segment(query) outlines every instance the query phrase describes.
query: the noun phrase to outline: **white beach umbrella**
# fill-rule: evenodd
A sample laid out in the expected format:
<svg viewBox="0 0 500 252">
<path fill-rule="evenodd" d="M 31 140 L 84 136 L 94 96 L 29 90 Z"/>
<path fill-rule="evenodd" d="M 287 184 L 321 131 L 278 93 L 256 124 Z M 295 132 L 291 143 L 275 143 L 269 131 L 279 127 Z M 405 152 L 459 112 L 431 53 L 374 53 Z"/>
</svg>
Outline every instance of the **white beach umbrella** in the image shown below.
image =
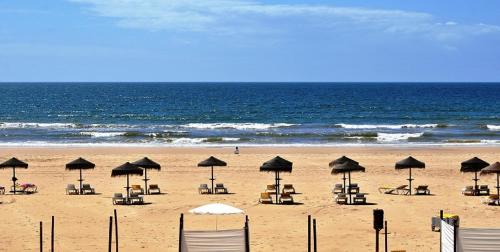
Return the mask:
<svg viewBox="0 0 500 252">
<path fill-rule="evenodd" d="M 200 215 L 215 215 L 216 217 L 216 231 L 217 229 L 217 216 L 220 215 L 225 215 L 242 214 L 245 212 L 242 210 L 229 205 L 218 203 L 211 203 L 189 210 L 190 213 Z"/>
</svg>

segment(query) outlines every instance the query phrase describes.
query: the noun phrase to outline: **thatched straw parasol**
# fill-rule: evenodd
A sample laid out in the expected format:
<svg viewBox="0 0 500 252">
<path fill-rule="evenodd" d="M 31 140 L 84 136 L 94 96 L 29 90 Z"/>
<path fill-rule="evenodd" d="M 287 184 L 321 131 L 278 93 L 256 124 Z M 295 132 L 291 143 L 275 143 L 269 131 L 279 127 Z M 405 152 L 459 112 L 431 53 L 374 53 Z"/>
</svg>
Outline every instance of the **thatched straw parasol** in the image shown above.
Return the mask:
<svg viewBox="0 0 500 252">
<path fill-rule="evenodd" d="M 212 156 L 209 157 L 209 158 L 205 160 L 198 163 L 198 167 L 211 167 L 211 191 L 213 195 L 214 193 L 214 180 L 215 180 L 213 171 L 213 167 L 216 166 L 227 166 L 227 163 Z"/>
<path fill-rule="evenodd" d="M 136 161 L 131 164 L 133 164 L 140 167 L 144 169 L 144 173 L 145 189 L 146 194 L 149 194 L 148 185 L 147 170 L 161 170 L 161 165 L 155 162 L 147 157 L 143 157 L 145 158 Z"/>
<path fill-rule="evenodd" d="M 82 174 L 82 170 L 87 169 L 93 169 L 95 168 L 95 164 L 84 159 L 80 157 L 79 158 L 71 162 L 66 164 L 66 170 L 79 170 L 80 174 L 79 183 L 80 187 L 78 188 L 80 189 L 79 193 L 82 194 L 83 194 L 82 189 L 82 185 L 83 179 Z"/>
<path fill-rule="evenodd" d="M 291 173 L 292 171 L 292 167 L 293 163 L 289 161 L 278 156 L 276 156 L 276 157 L 266 162 L 264 162 L 260 169 L 261 172 L 275 172 L 276 195 L 276 204 L 278 204 L 278 200 L 280 185 L 280 180 L 279 173 L 282 172 L 286 172 Z"/>
<path fill-rule="evenodd" d="M 463 172 L 474 172 L 475 175 L 473 180 L 475 184 L 474 189 L 474 194 L 478 196 L 478 188 L 477 181 L 479 180 L 477 176 L 478 172 L 482 171 L 481 170 L 489 165 L 487 162 L 477 157 L 474 157 L 470 159 L 462 162 L 460 171 Z"/>
<path fill-rule="evenodd" d="M 496 185 L 497 191 L 497 196 L 500 197 L 500 164 L 499 162 L 496 162 L 482 169 L 480 173 L 481 175 L 492 174 L 496 174 L 497 178 L 497 187 Z M 497 200 L 497 204 L 500 205 L 500 198 Z"/>
<path fill-rule="evenodd" d="M 359 164 L 358 162 L 349 158 L 345 156 L 343 156 L 339 158 L 334 160 L 329 163 L 329 166 L 332 170 L 335 165 L 337 165 L 342 164 L 346 162 L 353 162 L 357 164 Z M 343 179 L 342 177 L 343 183 L 343 187 L 342 192 L 345 193 L 346 183 L 346 174 L 344 171 L 343 175 Z"/>
<path fill-rule="evenodd" d="M 346 162 L 339 164 L 333 166 L 332 169 L 331 173 L 334 174 L 345 173 L 343 174 L 348 173 L 349 189 L 351 188 L 351 173 L 354 172 L 365 172 L 365 168 L 361 166 L 355 161 L 346 161 Z M 349 197 L 349 201 L 350 205 L 352 203 L 351 190 L 348 190 Z"/>
<path fill-rule="evenodd" d="M 409 178 L 407 179 L 409 182 L 409 194 L 412 195 L 412 186 L 411 188 L 412 180 L 412 168 L 424 169 L 425 167 L 425 163 L 420 161 L 416 159 L 411 156 L 410 156 L 407 158 L 397 162 L 395 165 L 395 167 L 397 170 L 402 169 L 409 169 Z"/>
<path fill-rule="evenodd" d="M 127 184 L 125 188 L 126 188 L 127 194 L 127 201 L 129 197 L 129 188 L 130 190 L 129 181 L 129 176 L 132 175 L 137 175 L 141 176 L 143 175 L 143 171 L 139 166 L 135 165 L 128 162 L 112 170 L 111 177 L 122 176 L 126 176 L 127 178 Z"/>
<path fill-rule="evenodd" d="M 17 180 L 15 172 L 16 167 L 17 168 L 21 168 L 26 169 L 28 168 L 28 164 L 14 157 L 0 164 L 0 169 L 11 168 L 13 169 L 13 175 L 12 179 L 13 183 L 13 193 L 16 194 L 16 182 Z"/>
</svg>

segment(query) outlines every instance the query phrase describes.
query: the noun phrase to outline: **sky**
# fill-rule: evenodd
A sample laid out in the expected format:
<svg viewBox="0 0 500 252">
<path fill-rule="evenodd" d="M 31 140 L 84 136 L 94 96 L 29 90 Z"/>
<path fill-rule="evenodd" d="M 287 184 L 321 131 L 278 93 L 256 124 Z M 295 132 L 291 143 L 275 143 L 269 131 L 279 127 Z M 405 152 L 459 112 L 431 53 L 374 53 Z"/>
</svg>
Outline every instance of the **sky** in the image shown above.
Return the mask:
<svg viewBox="0 0 500 252">
<path fill-rule="evenodd" d="M 167 82 L 190 81 L 293 82 L 398 82 L 465 82 L 469 81 L 488 82 L 500 82 L 500 1 L 492 0 L 316 0 L 71 0 L 0 0 L 0 82 L 94 81 L 108 81 L 131 82 L 138 81 Z"/>
</svg>

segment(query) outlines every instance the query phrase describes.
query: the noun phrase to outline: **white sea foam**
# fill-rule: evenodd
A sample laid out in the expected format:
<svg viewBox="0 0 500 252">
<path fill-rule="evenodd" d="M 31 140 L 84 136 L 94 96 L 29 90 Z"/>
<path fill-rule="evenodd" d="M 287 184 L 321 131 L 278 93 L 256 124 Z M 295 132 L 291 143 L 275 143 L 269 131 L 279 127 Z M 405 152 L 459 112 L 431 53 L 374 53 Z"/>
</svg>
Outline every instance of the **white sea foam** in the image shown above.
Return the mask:
<svg viewBox="0 0 500 252">
<path fill-rule="evenodd" d="M 496 131 L 500 131 L 500 125 L 487 125 L 487 127 L 489 130 Z"/>
<path fill-rule="evenodd" d="M 486 144 L 495 144 L 500 143 L 500 140 L 482 140 L 479 142 Z"/>
<path fill-rule="evenodd" d="M 438 127 L 439 124 L 419 124 L 421 125 L 415 124 L 410 124 L 394 125 L 374 124 L 359 124 L 361 125 L 353 124 L 346 124 L 340 123 L 342 124 L 335 124 L 335 126 L 348 129 L 392 129 L 413 128 L 434 128 Z"/>
<path fill-rule="evenodd" d="M 182 126 L 187 128 L 204 129 L 226 129 L 249 130 L 263 130 L 273 128 L 289 127 L 294 126 L 297 124 L 279 123 L 268 124 L 264 123 L 188 123 L 190 124 L 186 124 Z"/>
<path fill-rule="evenodd" d="M 95 137 L 96 138 L 113 137 L 122 136 L 126 134 L 126 132 L 80 132 L 80 135 L 87 136 Z"/>
<path fill-rule="evenodd" d="M 54 129 L 59 128 L 73 128 L 77 127 L 77 125 L 72 123 L 34 123 L 14 122 L 1 122 L 0 124 L 0 128 L 50 128 Z"/>
<path fill-rule="evenodd" d="M 173 144 L 184 145 L 193 145 L 202 143 L 206 141 L 208 139 L 206 138 L 174 138 L 176 139 L 171 139 L 171 143 Z"/>
<path fill-rule="evenodd" d="M 382 142 L 395 142 L 408 140 L 410 138 L 417 138 L 423 136 L 424 133 L 378 133 L 377 136 L 377 141 Z"/>
</svg>

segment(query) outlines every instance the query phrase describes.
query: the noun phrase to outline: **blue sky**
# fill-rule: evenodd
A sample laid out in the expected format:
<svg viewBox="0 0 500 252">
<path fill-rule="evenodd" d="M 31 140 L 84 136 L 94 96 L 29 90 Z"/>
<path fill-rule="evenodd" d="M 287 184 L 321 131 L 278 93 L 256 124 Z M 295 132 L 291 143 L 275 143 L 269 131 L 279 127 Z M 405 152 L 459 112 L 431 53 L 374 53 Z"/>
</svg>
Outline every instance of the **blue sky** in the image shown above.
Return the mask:
<svg viewBox="0 0 500 252">
<path fill-rule="evenodd" d="M 354 0 L 348 1 L 290 0 L 286 1 L 232 0 L 18 0 L 14 1 L 0 1 L 0 81 L 416 81 L 500 81 L 500 0 Z"/>
</svg>

